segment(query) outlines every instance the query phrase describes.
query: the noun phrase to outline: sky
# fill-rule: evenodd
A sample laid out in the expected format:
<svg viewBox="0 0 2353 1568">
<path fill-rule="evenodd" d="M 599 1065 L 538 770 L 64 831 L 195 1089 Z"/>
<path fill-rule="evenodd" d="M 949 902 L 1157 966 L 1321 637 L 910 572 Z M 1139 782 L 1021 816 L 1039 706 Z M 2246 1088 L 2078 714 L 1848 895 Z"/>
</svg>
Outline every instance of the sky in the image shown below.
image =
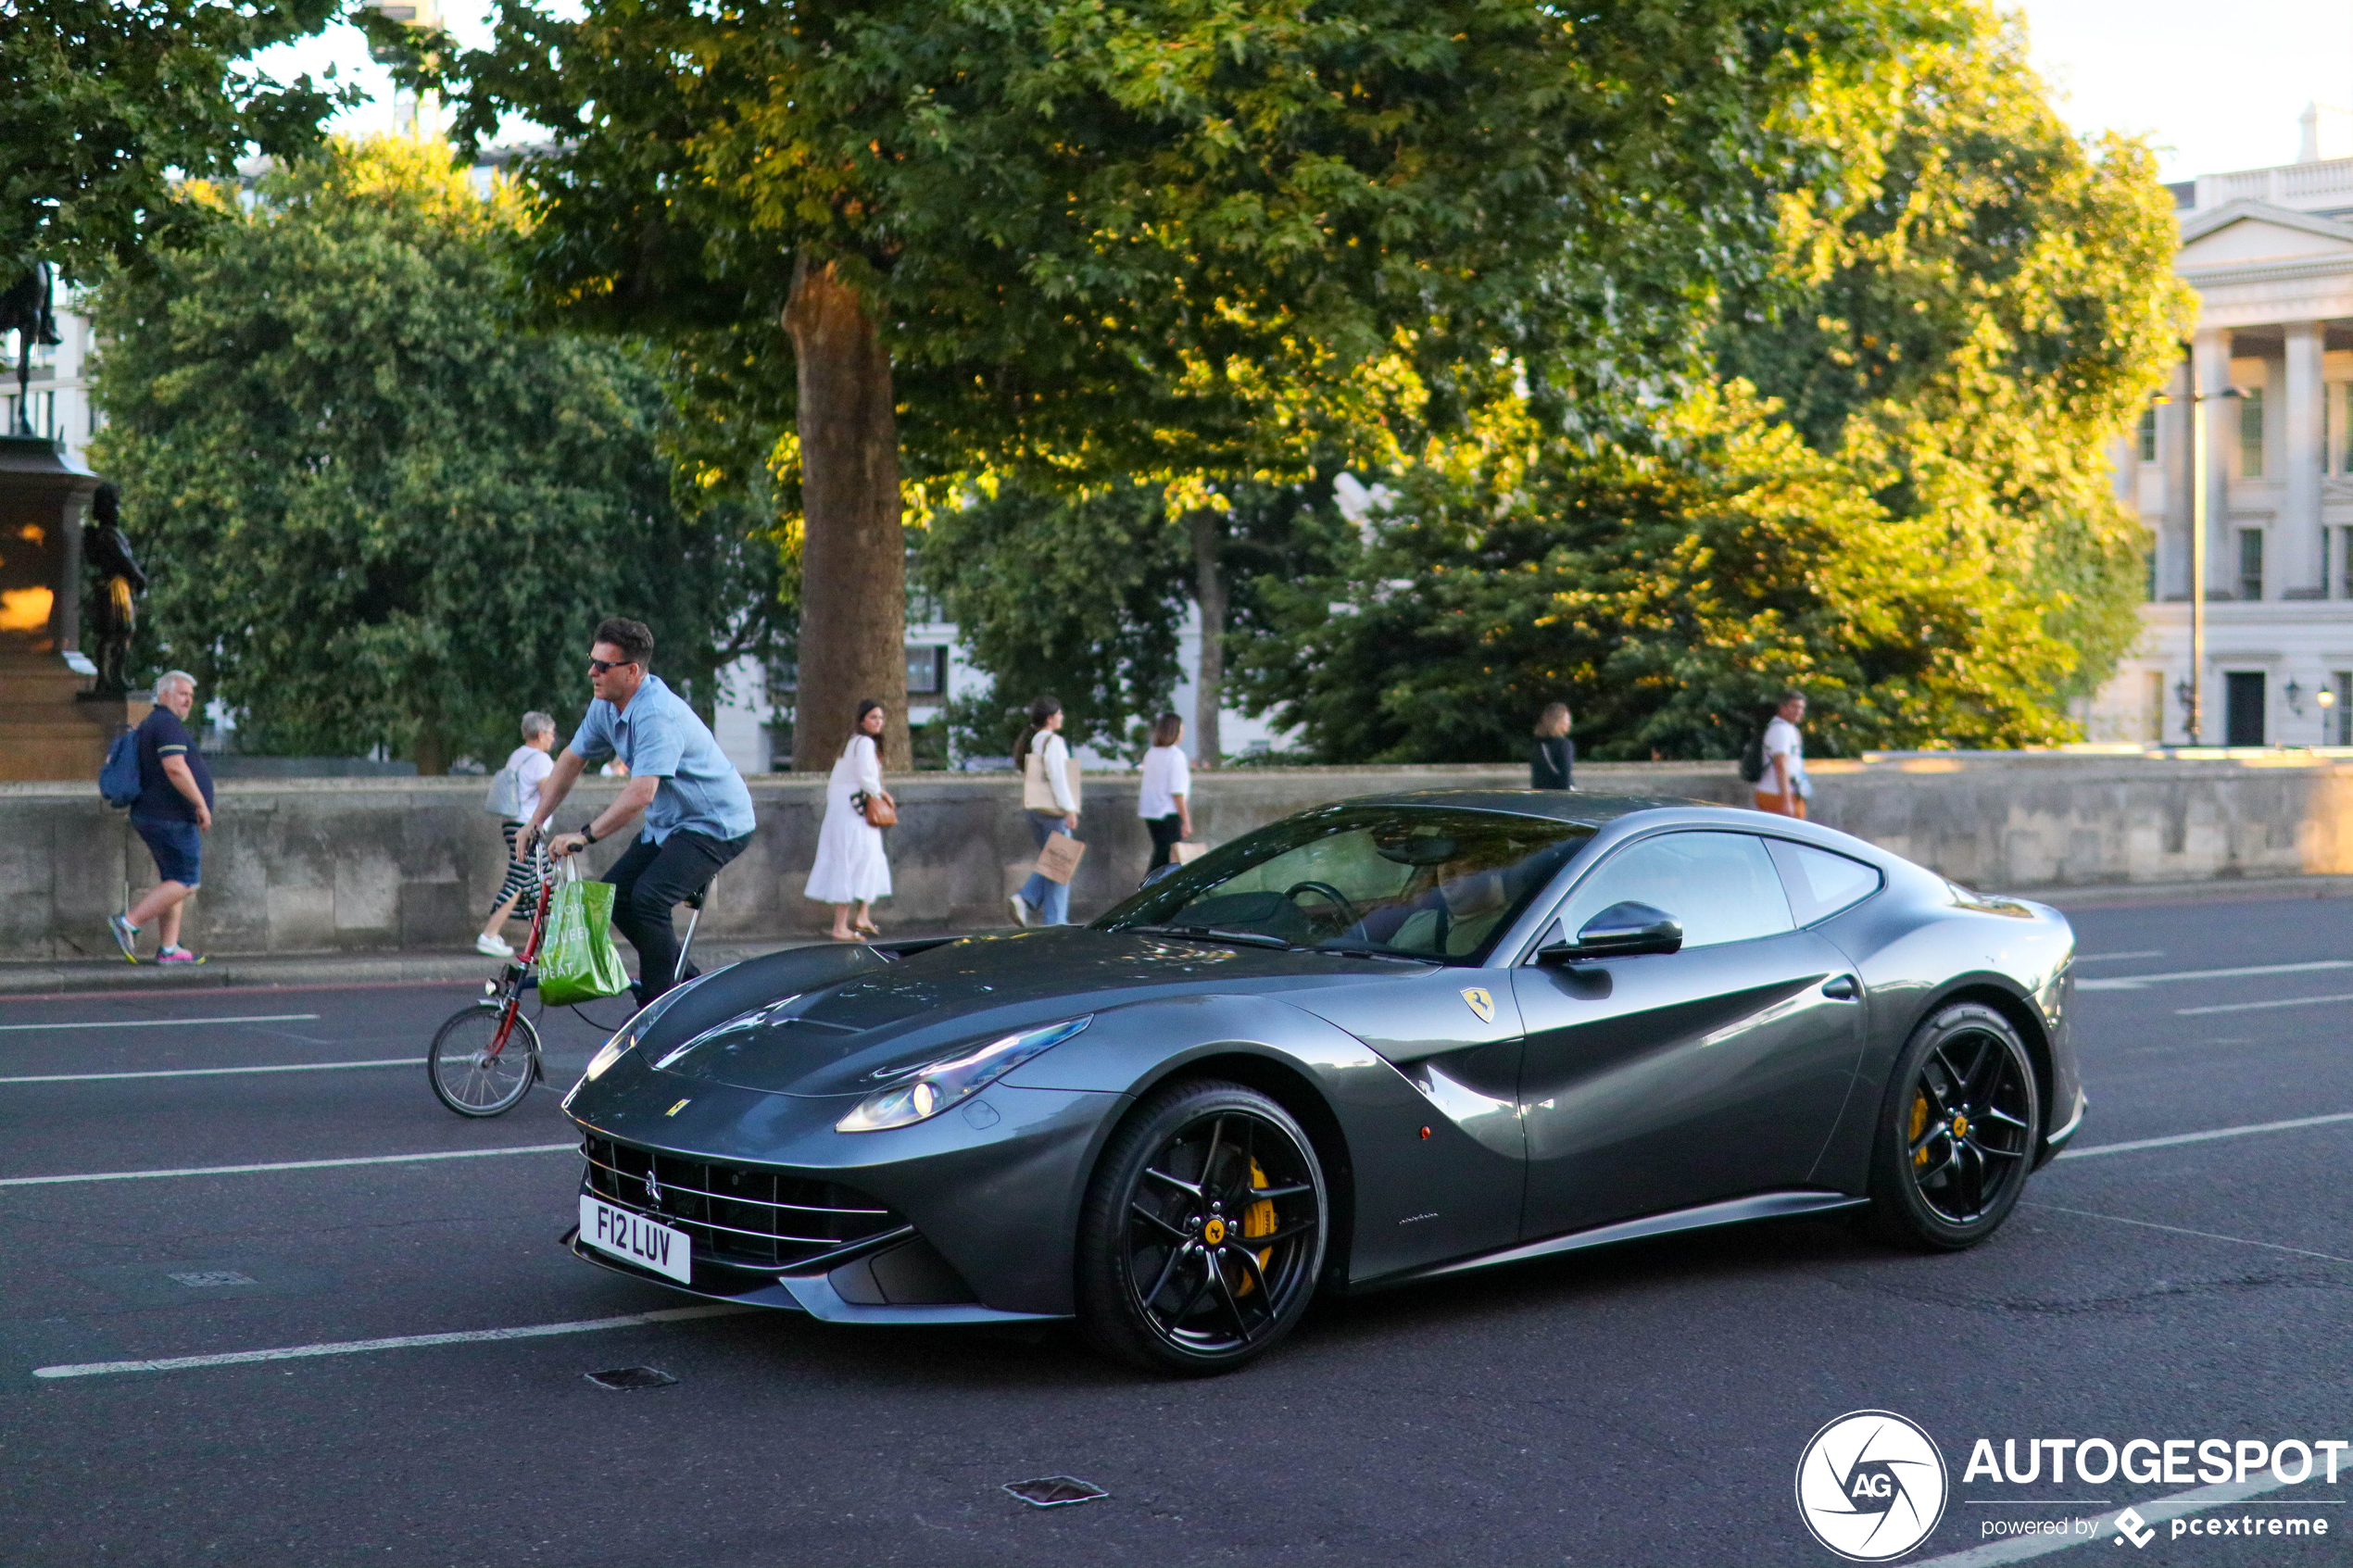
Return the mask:
<svg viewBox="0 0 2353 1568">
<path fill-rule="evenodd" d="M 2081 133 L 2115 129 L 2149 137 L 2167 180 L 2290 162 L 2298 155 L 2300 114 L 2313 100 L 2337 112 L 2322 115 L 2322 155 L 2353 157 L 2353 0 L 2242 0 L 2220 8 L 2206 0 L 2025 0 L 2004 7 L 2024 13 L 2034 64 L 2051 85 L 2070 123 Z M 375 94 L 375 100 L 345 115 L 337 129 L 353 132 L 388 130 L 393 121 L 387 82 L 354 29 L 336 28 L 328 34 L 262 56 L 263 66 L 280 77 L 337 66 L 340 80 L 357 80 Z M 445 24 L 467 44 L 485 44 L 491 0 L 441 0 Z"/>
</svg>

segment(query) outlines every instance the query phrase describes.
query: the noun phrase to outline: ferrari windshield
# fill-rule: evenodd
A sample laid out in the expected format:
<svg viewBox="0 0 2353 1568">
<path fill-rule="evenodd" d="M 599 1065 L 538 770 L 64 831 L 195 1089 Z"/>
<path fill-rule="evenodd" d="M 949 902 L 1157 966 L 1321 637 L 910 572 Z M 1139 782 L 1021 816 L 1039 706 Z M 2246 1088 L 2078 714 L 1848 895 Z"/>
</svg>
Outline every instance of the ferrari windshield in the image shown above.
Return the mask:
<svg viewBox="0 0 2353 1568">
<path fill-rule="evenodd" d="M 1148 927 L 1214 936 L 1219 934 L 1334 950 L 1352 950 L 1455 963 L 1480 962 L 1491 943 L 1593 834 L 1591 826 L 1509 813 L 1403 806 L 1339 806 L 1302 813 L 1249 834 L 1155 882 L 1095 922 L 1103 931 Z"/>
</svg>

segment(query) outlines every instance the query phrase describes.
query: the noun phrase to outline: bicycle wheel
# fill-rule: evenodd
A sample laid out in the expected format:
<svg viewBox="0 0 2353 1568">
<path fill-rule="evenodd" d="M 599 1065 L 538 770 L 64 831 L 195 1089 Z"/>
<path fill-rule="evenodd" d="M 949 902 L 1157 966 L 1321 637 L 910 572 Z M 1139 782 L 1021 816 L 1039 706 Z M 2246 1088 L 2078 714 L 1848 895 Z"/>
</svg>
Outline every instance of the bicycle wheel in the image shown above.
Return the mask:
<svg viewBox="0 0 2353 1568">
<path fill-rule="evenodd" d="M 436 1097 L 451 1110 L 464 1116 L 482 1118 L 500 1115 L 522 1101 L 536 1078 L 540 1043 L 532 1022 L 518 1011 L 502 1045 L 497 1041 L 504 1003 L 485 1000 L 455 1013 L 437 1031 L 428 1054 L 428 1075 Z"/>
</svg>

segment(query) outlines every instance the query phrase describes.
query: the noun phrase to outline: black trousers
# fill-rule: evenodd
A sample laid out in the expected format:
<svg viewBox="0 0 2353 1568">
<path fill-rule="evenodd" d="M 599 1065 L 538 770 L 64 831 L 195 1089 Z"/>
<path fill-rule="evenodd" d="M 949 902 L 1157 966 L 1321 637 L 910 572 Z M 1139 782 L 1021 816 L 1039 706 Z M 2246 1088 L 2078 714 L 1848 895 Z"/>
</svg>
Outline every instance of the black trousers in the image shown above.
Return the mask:
<svg viewBox="0 0 2353 1568">
<path fill-rule="evenodd" d="M 1173 846 L 1181 839 L 1181 817 L 1174 812 L 1157 819 L 1143 819 L 1152 846 L 1152 855 L 1147 869 L 1148 872 L 1170 862 Z"/>
<path fill-rule="evenodd" d="M 749 842 L 749 835 L 724 841 L 690 830 L 678 830 L 659 845 L 640 838 L 612 866 L 603 879 L 617 888 L 612 922 L 638 951 L 641 975 L 635 987 L 640 1004 L 651 1001 L 683 977 L 676 974 L 680 952 L 672 912 L 677 904 L 703 891 L 719 871 L 739 855 Z"/>
</svg>

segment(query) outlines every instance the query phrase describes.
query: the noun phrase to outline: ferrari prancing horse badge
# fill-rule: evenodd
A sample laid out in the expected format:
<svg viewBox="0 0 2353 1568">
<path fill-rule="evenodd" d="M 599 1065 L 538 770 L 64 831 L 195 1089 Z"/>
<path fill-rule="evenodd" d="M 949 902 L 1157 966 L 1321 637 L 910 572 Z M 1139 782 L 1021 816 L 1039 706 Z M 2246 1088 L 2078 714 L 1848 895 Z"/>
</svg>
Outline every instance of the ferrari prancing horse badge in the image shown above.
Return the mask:
<svg viewBox="0 0 2353 1568">
<path fill-rule="evenodd" d="M 1472 987 L 1463 989 L 1461 995 L 1472 1010 L 1482 1022 L 1492 1022 L 1495 1016 L 1494 1003 L 1489 991 L 1482 988 Z"/>
</svg>

